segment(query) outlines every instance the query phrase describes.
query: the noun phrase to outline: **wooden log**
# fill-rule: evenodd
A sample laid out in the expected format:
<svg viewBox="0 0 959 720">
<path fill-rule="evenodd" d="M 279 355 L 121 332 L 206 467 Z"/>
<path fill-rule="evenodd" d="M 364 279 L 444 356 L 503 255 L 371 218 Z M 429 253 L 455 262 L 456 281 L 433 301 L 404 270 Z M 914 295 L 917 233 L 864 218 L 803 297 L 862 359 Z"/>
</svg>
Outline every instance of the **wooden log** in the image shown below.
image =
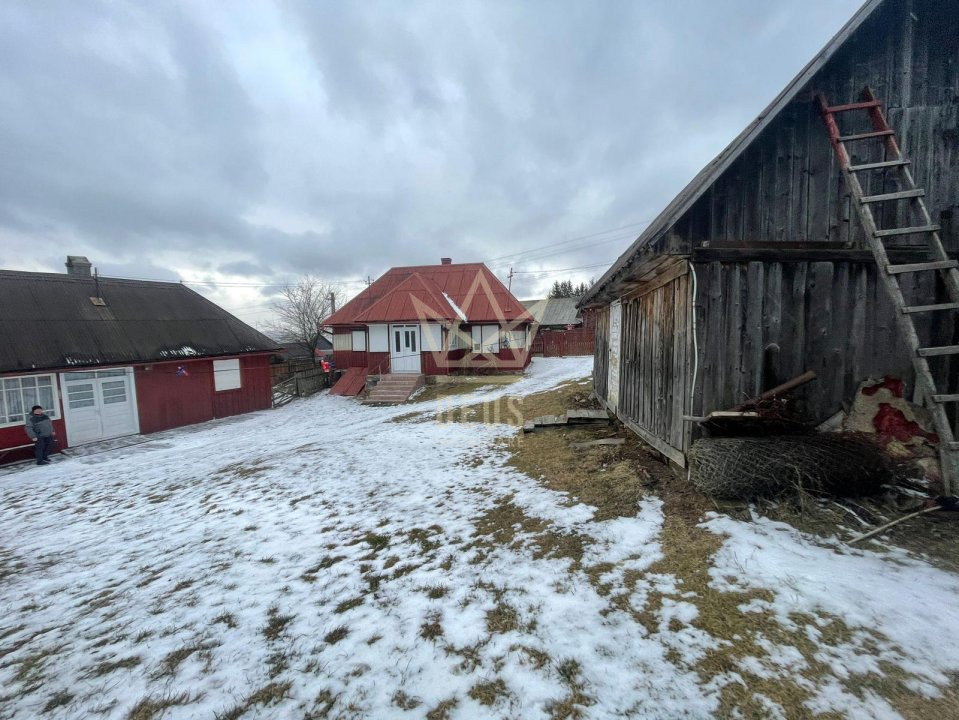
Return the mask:
<svg viewBox="0 0 959 720">
<path fill-rule="evenodd" d="M 802 374 L 788 381 L 761 394 L 759 397 L 736 406 L 734 410 L 742 410 L 749 405 L 759 401 L 767 399 L 789 392 L 802 385 L 816 379 L 817 375 L 814 371 L 807 371 Z"/>
</svg>

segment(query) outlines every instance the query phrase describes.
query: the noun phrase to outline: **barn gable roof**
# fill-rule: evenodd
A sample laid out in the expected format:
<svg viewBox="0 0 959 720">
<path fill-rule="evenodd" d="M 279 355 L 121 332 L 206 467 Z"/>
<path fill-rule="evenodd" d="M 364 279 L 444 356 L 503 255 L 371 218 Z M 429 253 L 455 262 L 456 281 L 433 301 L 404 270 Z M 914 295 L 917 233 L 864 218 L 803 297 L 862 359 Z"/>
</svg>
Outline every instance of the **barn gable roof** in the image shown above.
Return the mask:
<svg viewBox="0 0 959 720">
<path fill-rule="evenodd" d="M 816 74 L 842 46 L 859 27 L 877 10 L 884 0 L 867 0 L 852 17 L 825 46 L 747 127 L 688 183 L 579 301 L 579 307 L 590 304 L 616 275 L 629 266 L 640 251 L 664 233 L 678 221 L 710 187 L 742 154 L 760 134 L 796 97 Z"/>
<path fill-rule="evenodd" d="M 273 351 L 278 344 L 182 284 L 107 278 L 74 277 L 69 275 L 0 270 L 0 372 L 96 365 L 112 363 L 146 362 Z M 102 298 L 103 304 L 95 304 L 93 298 Z"/>
<path fill-rule="evenodd" d="M 523 306 L 483 263 L 450 264 L 398 267 L 392 268 L 332 315 L 325 323 L 329 327 L 377 323 L 429 320 L 461 321 L 468 323 L 495 322 L 525 322 L 532 319 Z"/>
</svg>

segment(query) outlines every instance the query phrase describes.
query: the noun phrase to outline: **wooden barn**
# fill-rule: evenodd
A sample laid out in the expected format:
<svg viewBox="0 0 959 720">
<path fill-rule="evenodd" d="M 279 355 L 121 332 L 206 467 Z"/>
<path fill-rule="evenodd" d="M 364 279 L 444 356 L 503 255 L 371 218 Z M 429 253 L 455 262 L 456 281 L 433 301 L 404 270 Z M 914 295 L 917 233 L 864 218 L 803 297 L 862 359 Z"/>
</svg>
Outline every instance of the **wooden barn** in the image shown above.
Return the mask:
<svg viewBox="0 0 959 720">
<path fill-rule="evenodd" d="M 529 337 L 531 317 L 523 306 L 483 263 L 455 263 L 444 257 L 439 265 L 393 267 L 325 321 L 333 333 L 333 353 L 336 370 L 349 369 L 351 378 L 339 388 L 350 387 L 346 394 L 356 394 L 366 382 L 366 376 L 392 376 L 390 382 L 400 389 L 412 391 L 417 377 L 458 374 L 521 372 L 530 362 Z"/>
<path fill-rule="evenodd" d="M 70 257 L 67 274 L 0 271 L 0 463 L 30 456 L 31 447 L 24 429 L 24 418 L 34 404 L 41 404 L 53 420 L 60 447 L 74 446 L 132 434 L 151 432 L 272 407 L 270 358 L 277 344 L 182 284 L 93 277 L 86 257 Z"/>
<path fill-rule="evenodd" d="M 643 439 L 681 466 L 698 429 L 687 418 L 729 408 L 809 369 L 819 377 L 803 390 L 808 410 L 817 421 L 829 418 L 853 397 L 861 380 L 891 375 L 906 379 L 912 399 L 926 403 L 936 419 L 944 458 L 955 474 L 957 402 L 959 398 L 959 333 L 956 259 L 959 235 L 959 0 L 869 0 L 772 103 L 680 192 L 580 301 L 580 307 L 597 314 L 594 389 L 603 402 Z"/>
</svg>

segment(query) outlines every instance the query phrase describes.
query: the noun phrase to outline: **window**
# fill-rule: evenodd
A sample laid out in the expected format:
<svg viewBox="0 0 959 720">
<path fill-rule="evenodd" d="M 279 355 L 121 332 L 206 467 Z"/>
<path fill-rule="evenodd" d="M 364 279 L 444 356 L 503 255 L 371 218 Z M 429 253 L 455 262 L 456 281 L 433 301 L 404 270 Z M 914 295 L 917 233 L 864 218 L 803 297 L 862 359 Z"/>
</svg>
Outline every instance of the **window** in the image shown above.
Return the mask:
<svg viewBox="0 0 959 720">
<path fill-rule="evenodd" d="M 526 349 L 527 337 L 525 328 L 519 330 L 503 330 L 500 339 L 501 347 L 512 349 Z"/>
<path fill-rule="evenodd" d="M 30 412 L 31 407 L 38 404 L 44 408 L 44 412 L 51 418 L 58 418 L 57 397 L 52 375 L 43 375 L 6 378 L 0 379 L 0 426 L 8 425 L 23 424 Z"/>
<path fill-rule="evenodd" d="M 334 351 L 348 351 L 352 350 L 352 334 L 348 332 L 340 332 L 334 333 L 333 340 L 333 347 Z"/>
<path fill-rule="evenodd" d="M 443 350 L 443 343 L 442 326 L 437 323 L 423 323 L 421 327 L 422 347 L 424 350 L 434 352 Z"/>
<path fill-rule="evenodd" d="M 241 388 L 240 360 L 236 358 L 225 360 L 213 360 L 215 391 L 221 391 Z"/>
<path fill-rule="evenodd" d="M 366 332 L 362 330 L 354 330 L 352 333 L 352 349 L 355 351 L 366 351 Z"/>
<path fill-rule="evenodd" d="M 497 353 L 500 349 L 499 339 L 500 329 L 498 325 L 472 326 L 472 336 L 473 352 L 482 353 Z"/>
<path fill-rule="evenodd" d="M 389 333 L 386 325 L 380 324 L 378 325 L 369 325 L 369 350 L 372 352 L 389 352 Z"/>
<path fill-rule="evenodd" d="M 471 345 L 471 337 L 470 330 L 454 326 L 449 331 L 449 350 L 470 349 Z"/>
</svg>

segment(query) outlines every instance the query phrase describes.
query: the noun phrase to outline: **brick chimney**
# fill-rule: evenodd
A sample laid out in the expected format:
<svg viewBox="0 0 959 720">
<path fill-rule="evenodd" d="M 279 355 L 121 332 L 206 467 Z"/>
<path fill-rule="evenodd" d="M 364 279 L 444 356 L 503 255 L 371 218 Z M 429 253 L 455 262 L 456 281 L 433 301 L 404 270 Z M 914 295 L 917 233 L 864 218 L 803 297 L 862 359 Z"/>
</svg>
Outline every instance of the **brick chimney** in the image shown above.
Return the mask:
<svg viewBox="0 0 959 720">
<path fill-rule="evenodd" d="M 66 264 L 67 272 L 69 276 L 77 278 L 90 278 L 92 265 L 88 259 L 84 256 L 68 256 Z"/>
<path fill-rule="evenodd" d="M 447 257 L 443 257 L 442 259 L 441 257 L 441 265 L 451 265 L 452 263 L 452 258 Z"/>
</svg>

